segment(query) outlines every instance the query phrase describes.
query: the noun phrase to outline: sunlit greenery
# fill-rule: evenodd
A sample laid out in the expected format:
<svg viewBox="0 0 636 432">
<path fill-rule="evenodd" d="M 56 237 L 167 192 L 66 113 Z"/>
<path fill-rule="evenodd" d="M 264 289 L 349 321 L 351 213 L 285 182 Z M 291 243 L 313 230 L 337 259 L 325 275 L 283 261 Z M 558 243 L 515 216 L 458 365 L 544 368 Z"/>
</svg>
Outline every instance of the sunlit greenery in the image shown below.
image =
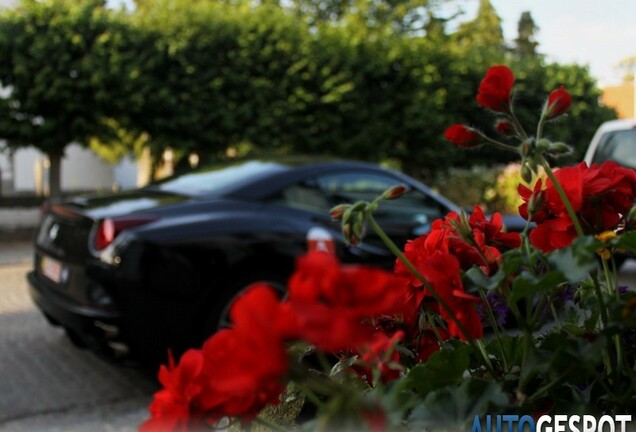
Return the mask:
<svg viewBox="0 0 636 432">
<path fill-rule="evenodd" d="M 458 26 L 447 25 L 463 2 L 456 0 L 357 0 L 230 1 L 226 0 L 139 0 L 131 11 L 107 10 L 102 0 L 26 0 L 21 7 L 0 12 L 0 84 L 8 90 L 0 101 L 0 134 L 11 146 L 34 145 L 48 154 L 52 161 L 59 160 L 68 142 L 90 145 L 112 162 L 128 151 L 138 152 L 141 138 L 156 157 L 169 147 L 179 156 L 196 152 L 203 161 L 224 158 L 238 147 L 263 152 L 326 154 L 377 161 L 390 161 L 415 176 L 426 177 L 452 166 L 504 163 L 515 158 L 481 149 L 461 153 L 442 139 L 444 128 L 457 120 L 474 125 L 484 125 L 484 115 L 475 109 L 474 94 L 485 69 L 494 63 L 506 63 L 517 72 L 524 97 L 516 102 L 522 121 L 536 121 L 524 107 L 535 107 L 547 92 L 563 84 L 574 97 L 568 129 L 554 128 L 557 137 L 574 145 L 578 152 L 560 164 L 578 160 L 597 125 L 616 114 L 598 104 L 599 89 L 585 66 L 547 64 L 533 38 L 534 24 L 529 13 L 522 16 L 519 36 L 512 45 L 503 39 L 500 19 L 488 0 L 481 0 L 478 16 Z"/>
</svg>

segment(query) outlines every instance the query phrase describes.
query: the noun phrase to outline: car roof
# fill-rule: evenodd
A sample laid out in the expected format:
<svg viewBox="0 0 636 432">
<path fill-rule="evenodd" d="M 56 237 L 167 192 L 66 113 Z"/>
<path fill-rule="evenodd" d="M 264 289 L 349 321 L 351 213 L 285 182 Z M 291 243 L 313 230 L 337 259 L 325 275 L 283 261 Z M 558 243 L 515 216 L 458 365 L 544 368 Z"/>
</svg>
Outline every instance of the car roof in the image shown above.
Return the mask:
<svg viewBox="0 0 636 432">
<path fill-rule="evenodd" d="M 602 123 L 595 133 L 589 145 L 583 160 L 589 165 L 591 164 L 602 136 L 607 133 L 616 131 L 627 130 L 636 128 L 636 119 L 621 119 L 617 120 L 613 120 Z"/>
<path fill-rule="evenodd" d="M 281 185 L 302 178 L 330 171 L 358 170 L 385 171 L 382 167 L 376 164 L 358 161 L 345 160 L 327 156 L 284 156 L 274 157 L 249 158 L 207 165 L 192 171 L 170 177 L 152 184 L 149 188 L 189 195 L 195 197 L 224 196 L 233 196 L 249 198 L 255 198 L 266 196 L 270 190 L 274 190 Z"/>
</svg>

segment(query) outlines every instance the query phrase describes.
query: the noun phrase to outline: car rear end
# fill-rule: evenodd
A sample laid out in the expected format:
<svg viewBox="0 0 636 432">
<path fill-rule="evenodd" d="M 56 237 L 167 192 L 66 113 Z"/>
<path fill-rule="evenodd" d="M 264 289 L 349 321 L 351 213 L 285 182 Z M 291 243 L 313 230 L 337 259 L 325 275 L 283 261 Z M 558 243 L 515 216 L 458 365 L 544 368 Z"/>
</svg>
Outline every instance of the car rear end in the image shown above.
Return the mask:
<svg viewBox="0 0 636 432">
<path fill-rule="evenodd" d="M 63 327 L 69 337 L 76 345 L 89 347 L 95 351 L 110 357 L 118 357 L 127 354 L 128 348 L 122 337 L 120 326 L 120 313 L 113 295 L 105 285 L 97 278 L 92 277 L 88 269 L 97 265 L 99 261 L 96 255 L 95 241 L 103 236 L 103 221 L 94 220 L 71 205 L 43 205 L 41 221 L 35 239 L 34 268 L 28 275 L 31 295 L 35 303 L 50 323 Z"/>
</svg>

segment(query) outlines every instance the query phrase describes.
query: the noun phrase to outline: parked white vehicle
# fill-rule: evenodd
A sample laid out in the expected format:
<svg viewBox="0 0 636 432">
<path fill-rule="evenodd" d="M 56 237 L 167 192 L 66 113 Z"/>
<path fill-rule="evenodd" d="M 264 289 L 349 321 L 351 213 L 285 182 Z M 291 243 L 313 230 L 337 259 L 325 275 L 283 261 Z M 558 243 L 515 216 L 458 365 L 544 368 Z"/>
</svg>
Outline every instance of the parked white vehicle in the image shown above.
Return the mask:
<svg viewBox="0 0 636 432">
<path fill-rule="evenodd" d="M 636 169 L 636 119 L 627 119 L 625 120 L 615 120 L 606 122 L 601 125 L 596 132 L 588 148 L 584 159 L 588 166 L 594 163 L 601 163 L 607 160 L 613 160 L 624 166 Z"/>
</svg>

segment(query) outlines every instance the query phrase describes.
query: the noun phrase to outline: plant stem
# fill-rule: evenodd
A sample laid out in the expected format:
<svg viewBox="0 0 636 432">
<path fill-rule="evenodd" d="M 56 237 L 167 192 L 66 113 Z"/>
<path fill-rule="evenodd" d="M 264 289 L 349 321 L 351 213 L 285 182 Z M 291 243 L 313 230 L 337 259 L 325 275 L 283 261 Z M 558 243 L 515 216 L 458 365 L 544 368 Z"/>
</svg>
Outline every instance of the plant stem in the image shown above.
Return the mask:
<svg viewBox="0 0 636 432">
<path fill-rule="evenodd" d="M 513 108 L 511 103 L 510 108 L 510 113 L 509 115 L 515 129 L 519 134 L 520 135 L 522 140 L 524 141 L 528 139 L 528 136 L 520 122 L 514 113 Z"/>
<path fill-rule="evenodd" d="M 481 135 L 482 138 L 489 143 L 498 148 L 507 151 L 518 153 L 518 148 L 515 146 L 509 145 L 496 140 L 489 137 L 485 135 Z"/>
<path fill-rule="evenodd" d="M 426 318 L 429 323 L 434 334 L 440 346 L 444 343 L 444 341 L 441 336 L 440 334 L 437 326 L 432 315 L 431 314 L 430 310 L 425 310 L 427 311 L 424 311 Z"/>
<path fill-rule="evenodd" d="M 607 260 L 601 258 L 606 285 L 606 289 L 609 294 L 611 295 L 616 290 L 617 292 L 617 290 L 613 282 Z"/>
<path fill-rule="evenodd" d="M 549 303 L 551 312 L 552 312 L 553 317 L 559 328 L 560 329 L 562 328 L 562 324 L 559 318 L 553 302 L 551 300 Z"/>
<path fill-rule="evenodd" d="M 572 222 L 579 237 L 584 235 L 582 228 L 570 201 L 564 191 L 561 185 L 556 178 L 550 166 L 545 159 L 546 158 L 541 157 L 541 164 L 552 182 L 558 194 L 561 199 Z"/>
<path fill-rule="evenodd" d="M 597 297 L 599 304 L 599 309 L 601 318 L 602 328 L 606 327 L 608 320 L 608 315 L 603 296 L 598 279 L 598 274 L 592 277 L 595 293 Z"/>
<path fill-rule="evenodd" d="M 476 342 L 478 348 L 486 362 L 486 364 L 491 373 L 496 380 L 496 376 L 494 373 L 494 369 L 490 360 L 490 358 L 485 348 L 481 339 L 476 340 Z"/>
<path fill-rule="evenodd" d="M 539 141 L 541 138 L 543 134 L 543 130 L 545 122 L 544 116 L 542 115 L 539 121 L 537 126 L 537 130 L 535 138 L 536 141 Z"/>
<path fill-rule="evenodd" d="M 479 289 L 480 295 L 485 306 L 493 327 L 498 343 L 501 353 L 503 365 L 506 372 L 510 371 L 509 370 L 507 360 L 503 343 L 499 329 L 499 325 L 495 317 L 490 304 L 485 293 L 483 289 Z"/>
</svg>

